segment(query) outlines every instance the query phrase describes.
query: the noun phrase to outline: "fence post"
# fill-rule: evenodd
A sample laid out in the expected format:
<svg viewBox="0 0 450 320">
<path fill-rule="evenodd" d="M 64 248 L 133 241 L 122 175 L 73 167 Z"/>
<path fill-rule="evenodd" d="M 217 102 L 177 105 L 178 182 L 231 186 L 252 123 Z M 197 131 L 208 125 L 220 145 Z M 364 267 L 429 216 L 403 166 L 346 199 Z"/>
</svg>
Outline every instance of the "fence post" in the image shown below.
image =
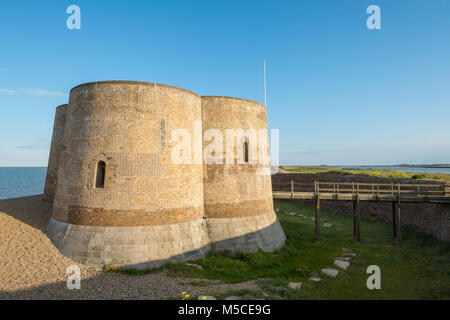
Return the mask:
<svg viewBox="0 0 450 320">
<path fill-rule="evenodd" d="M 291 180 L 291 199 L 294 199 L 294 180 Z"/>
<path fill-rule="evenodd" d="M 320 235 L 320 194 L 318 193 L 316 193 L 315 198 L 315 235 L 314 239 L 315 241 L 319 241 L 321 240 Z"/>
<path fill-rule="evenodd" d="M 356 199 L 353 200 L 353 235 L 354 241 L 360 241 L 360 229 L 359 225 L 360 213 L 359 192 L 356 196 Z"/>
<path fill-rule="evenodd" d="M 397 230 L 396 207 L 396 202 L 392 202 L 392 214 L 393 232 L 393 238 L 397 239 Z"/>
<path fill-rule="evenodd" d="M 398 240 L 402 241 L 401 227 L 400 210 L 400 190 L 397 196 L 397 203 L 396 218 L 397 230 Z"/>
</svg>

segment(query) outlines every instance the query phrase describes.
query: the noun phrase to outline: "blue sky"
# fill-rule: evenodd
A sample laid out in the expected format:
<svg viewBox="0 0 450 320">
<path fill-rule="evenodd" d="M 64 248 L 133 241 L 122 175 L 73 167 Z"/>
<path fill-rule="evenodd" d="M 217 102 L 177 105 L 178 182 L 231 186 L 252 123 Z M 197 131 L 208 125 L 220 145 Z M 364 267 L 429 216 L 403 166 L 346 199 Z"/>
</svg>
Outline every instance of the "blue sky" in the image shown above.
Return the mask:
<svg viewBox="0 0 450 320">
<path fill-rule="evenodd" d="M 450 0 L 397 1 L 322 1 L 318 0 L 298 1 L 195 1 L 18 1 L 3 1 L 0 5 L 0 115 L 0 166 L 43 166 L 47 164 L 55 107 L 67 102 L 69 90 L 80 83 L 103 80 L 132 80 L 156 82 L 183 87 L 203 95 L 224 95 L 241 97 L 263 102 L 263 59 L 267 60 L 268 95 L 267 99 L 269 127 L 280 129 L 280 163 L 285 164 L 343 164 L 450 163 Z M 73 4 L 81 6 L 81 30 L 67 30 L 66 25 L 66 8 Z M 367 8 L 371 3 L 380 6 L 382 30 L 370 30 L 366 28 Z"/>
</svg>

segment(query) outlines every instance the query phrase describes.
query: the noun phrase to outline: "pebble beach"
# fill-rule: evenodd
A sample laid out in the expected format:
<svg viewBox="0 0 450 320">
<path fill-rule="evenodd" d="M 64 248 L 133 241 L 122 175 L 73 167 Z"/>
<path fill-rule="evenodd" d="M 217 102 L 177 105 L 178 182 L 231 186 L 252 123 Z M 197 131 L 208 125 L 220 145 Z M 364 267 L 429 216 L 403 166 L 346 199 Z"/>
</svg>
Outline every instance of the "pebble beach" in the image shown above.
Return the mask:
<svg viewBox="0 0 450 320">
<path fill-rule="evenodd" d="M 164 272 L 152 273 L 145 275 L 133 276 L 110 272 L 105 272 L 97 268 L 79 264 L 62 255 L 46 236 L 46 227 L 51 214 L 52 203 L 42 201 L 42 195 L 19 198 L 0 200 L 0 299 L 181 299 L 182 292 L 188 292 L 192 298 L 205 294 L 220 294 L 232 289 L 258 288 L 253 281 L 236 284 L 226 284 L 212 280 L 210 285 L 202 286 L 195 286 L 188 283 L 198 279 L 174 277 L 170 277 Z M 66 270 L 71 265 L 79 265 L 81 272 L 81 290 L 68 290 Z"/>
</svg>

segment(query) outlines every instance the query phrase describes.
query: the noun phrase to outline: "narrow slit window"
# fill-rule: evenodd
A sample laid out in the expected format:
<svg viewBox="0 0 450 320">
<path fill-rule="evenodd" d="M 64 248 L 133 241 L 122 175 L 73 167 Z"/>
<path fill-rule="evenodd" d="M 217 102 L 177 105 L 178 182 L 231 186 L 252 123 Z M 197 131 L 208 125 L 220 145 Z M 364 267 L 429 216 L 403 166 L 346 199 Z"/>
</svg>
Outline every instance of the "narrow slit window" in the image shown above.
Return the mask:
<svg viewBox="0 0 450 320">
<path fill-rule="evenodd" d="M 244 148 L 244 162 L 247 163 L 249 162 L 249 148 L 248 143 L 249 142 L 245 141 L 243 146 Z"/>
<path fill-rule="evenodd" d="M 98 188 L 104 188 L 105 177 L 106 173 L 106 165 L 104 161 L 99 161 L 97 165 L 96 176 L 95 187 Z"/>
</svg>

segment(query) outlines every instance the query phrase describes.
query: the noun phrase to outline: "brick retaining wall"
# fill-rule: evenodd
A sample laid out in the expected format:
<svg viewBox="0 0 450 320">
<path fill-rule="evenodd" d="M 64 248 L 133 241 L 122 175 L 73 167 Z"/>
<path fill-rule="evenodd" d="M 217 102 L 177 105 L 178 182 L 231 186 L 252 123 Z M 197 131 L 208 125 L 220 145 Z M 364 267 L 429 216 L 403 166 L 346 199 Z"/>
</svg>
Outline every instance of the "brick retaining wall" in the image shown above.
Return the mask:
<svg viewBox="0 0 450 320">
<path fill-rule="evenodd" d="M 436 238 L 445 241 L 450 241 L 450 204 L 405 203 L 401 203 L 401 221 L 403 226 L 407 226 L 414 230 L 431 235 Z M 314 181 L 330 182 L 356 182 L 367 183 L 434 184 L 443 184 L 439 182 L 419 180 L 387 178 L 361 175 L 343 175 L 336 173 L 320 173 L 316 174 L 279 174 L 272 176 L 272 181 L 274 185 L 274 190 L 280 190 L 277 184 L 287 185 L 281 190 L 290 191 L 289 183 L 292 179 L 296 182 L 311 182 L 312 187 Z M 363 201 L 360 204 L 361 216 L 365 218 L 387 222 L 392 222 L 392 210 L 391 203 L 375 202 L 369 202 Z M 321 207 L 327 209 L 348 214 L 352 214 L 352 205 L 351 201 L 321 201 Z M 309 200 L 295 200 L 312 206 L 313 202 Z"/>
</svg>

